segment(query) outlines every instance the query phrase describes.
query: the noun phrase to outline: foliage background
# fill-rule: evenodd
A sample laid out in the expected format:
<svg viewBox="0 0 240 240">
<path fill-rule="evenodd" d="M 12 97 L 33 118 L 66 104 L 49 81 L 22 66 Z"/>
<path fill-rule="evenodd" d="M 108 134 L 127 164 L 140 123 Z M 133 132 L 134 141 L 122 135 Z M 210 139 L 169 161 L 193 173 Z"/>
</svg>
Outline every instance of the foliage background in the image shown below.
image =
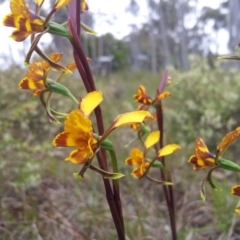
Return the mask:
<svg viewBox="0 0 240 240">
<path fill-rule="evenodd" d="M 116 239 L 112 220 L 106 203 L 100 176 L 88 170 L 82 181 L 74 179 L 72 174 L 78 170 L 79 166 L 63 161 L 69 149 L 53 148 L 52 143 L 53 137 L 62 130 L 62 125 L 50 124 L 47 119 L 44 111 L 37 98 L 33 97 L 30 92 L 18 89 L 18 82 L 25 75 L 25 71 L 17 66 L 12 66 L 11 70 L 2 71 L 0 81 L 0 133 L 1 137 L 0 152 L 0 198 L 1 202 L 0 219 L 0 235 L 2 239 Z M 207 186 L 207 202 L 200 200 L 199 191 L 201 181 L 206 175 L 206 171 L 194 172 L 187 161 L 193 150 L 195 138 L 200 136 L 205 140 L 211 151 L 215 149 L 222 137 L 228 132 L 239 126 L 240 98 L 238 91 L 240 87 L 239 74 L 234 68 L 226 71 L 223 63 L 217 63 L 217 67 L 212 71 L 203 59 L 196 57 L 191 57 L 191 71 L 183 72 L 170 69 L 172 82 L 167 88 L 173 95 L 164 101 L 165 127 L 165 143 L 178 143 L 182 146 L 182 150 L 167 158 L 167 163 L 173 174 L 174 188 L 176 203 L 179 239 L 238 239 L 239 233 L 239 218 L 234 212 L 238 199 L 230 194 L 230 187 L 240 183 L 239 175 L 223 171 L 216 171 L 214 175 L 217 184 L 223 188 L 223 192 L 214 192 Z M 138 181 L 130 176 L 131 169 L 124 165 L 124 160 L 128 155 L 130 148 L 124 148 L 136 135 L 126 127 L 114 132 L 111 137 L 115 145 L 121 172 L 127 176 L 120 181 L 125 220 L 126 234 L 128 239 L 164 239 L 170 239 L 170 230 L 161 186 L 155 185 L 143 179 Z M 145 85 L 150 95 L 155 96 L 155 90 L 160 81 L 161 75 L 155 75 L 145 72 L 137 72 L 121 71 L 113 74 L 108 77 L 96 78 L 97 88 L 102 90 L 104 95 L 104 101 L 102 105 L 106 127 L 114 119 L 117 114 L 135 109 L 137 105 L 132 98 L 139 84 Z M 73 91 L 76 96 L 84 96 L 85 92 L 80 79 L 73 75 L 63 81 Z M 73 107 L 69 101 L 55 96 L 53 104 L 59 110 L 68 112 Z M 226 154 L 226 158 L 232 159 L 240 165 L 238 139 Z M 159 177 L 159 172 L 151 169 L 151 174 L 155 177 Z"/>
<path fill-rule="evenodd" d="M 217 9 L 206 6 L 199 10 L 198 5 L 201 1 L 176 0 L 170 1 L 158 0 L 147 0 L 147 8 L 149 15 L 141 26 L 132 23 L 130 34 L 119 40 L 111 33 L 97 36 L 82 35 L 82 42 L 86 55 L 96 62 L 101 55 L 113 56 L 112 69 L 114 73 L 104 76 L 95 76 L 97 87 L 104 92 L 103 112 L 106 127 L 119 113 L 135 110 L 137 105 L 132 98 L 139 84 L 145 85 L 150 95 L 154 96 L 164 70 L 170 65 L 169 72 L 173 82 L 167 88 L 173 95 L 164 101 L 165 133 L 164 138 L 165 144 L 174 142 L 181 145 L 182 150 L 167 158 L 167 164 L 173 175 L 177 214 L 177 229 L 180 240 L 203 239 L 240 239 L 240 225 L 239 216 L 233 213 L 238 201 L 237 197 L 230 195 L 230 187 L 240 183 L 239 175 L 225 171 L 215 171 L 214 175 L 217 184 L 223 188 L 223 192 L 214 192 L 207 186 L 207 202 L 200 200 L 199 190 L 202 180 L 206 175 L 206 171 L 194 172 L 187 160 L 193 152 L 194 142 L 197 136 L 203 137 L 212 152 L 226 133 L 239 126 L 240 96 L 238 92 L 240 88 L 239 74 L 234 63 L 217 62 L 216 57 L 219 53 L 219 37 L 222 30 L 226 31 L 229 37 L 228 46 L 232 51 L 240 39 L 239 30 L 240 24 L 238 11 L 240 2 L 235 0 L 223 0 Z M 0 239 L 48 239 L 52 240 L 79 239 L 115 240 L 116 236 L 109 210 L 105 200 L 105 195 L 100 176 L 88 170 L 83 180 L 75 180 L 71 174 L 79 170 L 79 166 L 63 161 L 70 149 L 52 148 L 53 137 L 62 130 L 62 125 L 50 124 L 46 118 L 46 114 L 38 99 L 31 96 L 31 92 L 18 89 L 18 83 L 25 75 L 26 69 L 14 64 L 22 61 L 29 46 L 25 42 L 19 52 L 3 47 L 0 51 L 0 137 Z M 170 239 L 170 229 L 167 212 L 161 187 L 144 180 L 137 181 L 130 176 L 131 169 L 124 165 L 124 159 L 128 156 L 130 149 L 124 147 L 135 137 L 135 133 L 126 127 L 115 131 L 111 136 L 116 148 L 119 164 L 119 171 L 126 175 L 120 182 L 127 239 L 135 240 Z M 113 23 L 114 17 L 100 13 L 91 15 L 91 5 L 89 14 L 85 12 L 82 16 L 83 22 L 97 30 L 101 30 L 103 21 Z M 40 43 L 45 52 L 63 51 L 65 56 L 72 56 L 72 51 L 66 47 L 67 41 L 59 37 L 51 39 L 54 44 Z M 73 74 L 63 81 L 77 97 L 85 95 L 85 90 L 77 74 Z M 66 99 L 54 95 L 53 104 L 58 111 L 69 112 L 74 106 Z M 226 157 L 240 164 L 239 139 L 226 152 Z M 131 0 L 126 9 L 126 17 L 129 12 L 138 19 L 139 1 Z M 53 20 L 60 22 L 67 17 L 64 10 L 58 12 Z M 153 177 L 158 178 L 160 173 L 156 169 L 150 171 Z M 44 9 L 41 13 L 44 17 L 48 10 Z M 191 27 L 186 23 L 193 22 Z M 3 5 L 7 2 L 0 0 Z"/>
</svg>

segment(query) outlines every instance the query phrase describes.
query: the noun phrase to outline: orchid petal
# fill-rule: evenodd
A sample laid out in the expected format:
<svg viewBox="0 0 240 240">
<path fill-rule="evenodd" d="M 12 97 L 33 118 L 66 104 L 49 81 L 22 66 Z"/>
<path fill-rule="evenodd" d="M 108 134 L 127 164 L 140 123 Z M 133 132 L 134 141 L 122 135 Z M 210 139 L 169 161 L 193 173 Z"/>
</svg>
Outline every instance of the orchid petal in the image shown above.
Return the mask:
<svg viewBox="0 0 240 240">
<path fill-rule="evenodd" d="M 151 147 L 159 141 L 160 137 L 160 131 L 154 131 L 150 133 L 147 137 L 144 143 L 146 149 L 150 148 Z"/>
<path fill-rule="evenodd" d="M 152 115 L 147 111 L 133 111 L 135 112 L 130 112 L 123 114 L 117 116 L 114 121 L 111 128 L 114 128 L 112 129 L 119 127 L 132 124 L 135 123 L 140 123 L 144 121 L 146 119 L 152 119 Z"/>
<path fill-rule="evenodd" d="M 163 147 L 163 148 L 158 151 L 158 157 L 169 155 L 176 151 L 181 149 L 181 147 L 179 145 L 175 144 L 170 144 Z"/>
<path fill-rule="evenodd" d="M 102 92 L 100 91 L 95 91 L 88 93 L 82 100 L 81 105 L 80 103 L 80 108 L 85 116 L 88 117 L 95 108 L 101 103 L 103 99 Z"/>
</svg>

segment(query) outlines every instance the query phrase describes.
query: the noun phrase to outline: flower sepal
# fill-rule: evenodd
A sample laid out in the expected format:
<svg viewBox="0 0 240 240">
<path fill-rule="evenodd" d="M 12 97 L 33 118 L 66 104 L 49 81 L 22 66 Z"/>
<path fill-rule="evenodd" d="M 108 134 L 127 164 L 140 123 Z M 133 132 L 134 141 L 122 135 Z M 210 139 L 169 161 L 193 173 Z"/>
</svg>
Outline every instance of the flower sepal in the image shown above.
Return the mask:
<svg viewBox="0 0 240 240">
<path fill-rule="evenodd" d="M 208 173 L 206 178 L 212 188 L 217 191 L 222 191 L 222 189 L 215 184 L 212 179 L 212 173 L 215 169 L 219 168 L 219 166 L 215 166 L 217 167 L 212 168 Z"/>
<path fill-rule="evenodd" d="M 102 175 L 103 178 L 107 179 L 111 179 L 115 180 L 121 178 L 125 176 L 124 174 L 120 173 L 111 172 L 105 171 L 104 170 L 97 167 L 93 165 L 90 165 L 89 168 L 94 171 L 97 172 Z"/>
<path fill-rule="evenodd" d="M 48 79 L 48 90 L 52 92 L 60 94 L 70 98 L 72 101 L 78 105 L 79 105 L 79 101 L 75 98 L 69 90 L 68 88 L 67 88 L 63 85 L 54 81 Z"/>
<path fill-rule="evenodd" d="M 72 37 L 65 27 L 63 25 L 53 22 L 49 22 L 47 32 L 52 34 L 66 37 L 69 39 L 73 38 Z"/>
<path fill-rule="evenodd" d="M 161 169 L 165 168 L 161 162 L 159 161 L 154 161 L 154 164 L 153 162 L 152 167 L 156 168 L 160 168 Z M 151 162 L 150 160 L 149 162 Z"/>
<path fill-rule="evenodd" d="M 99 34 L 94 30 L 90 28 L 90 27 L 85 24 L 81 22 L 81 26 L 85 31 L 85 32 L 89 34 L 94 35 Z"/>
<path fill-rule="evenodd" d="M 218 167 L 220 167 L 220 168 L 232 171 L 240 172 L 240 166 L 237 164 L 229 160 L 224 159 L 220 157 L 218 159 Z"/>
<path fill-rule="evenodd" d="M 145 176 L 147 179 L 155 183 L 165 185 L 173 185 L 173 183 L 172 182 L 164 181 L 149 177 L 150 176 Z"/>
<path fill-rule="evenodd" d="M 80 175 L 82 174 L 77 173 L 73 173 L 73 176 L 77 179 L 82 179 L 84 178 Z"/>
<path fill-rule="evenodd" d="M 47 116 L 50 122 L 54 122 L 55 123 L 60 124 L 60 123 L 54 115 L 55 115 L 52 111 L 52 109 L 50 107 L 50 99 L 51 93 L 48 95 L 47 100 L 48 101 L 45 101 L 44 96 L 47 93 L 49 93 L 49 90 L 48 89 L 44 89 L 43 92 L 42 90 L 39 96 L 40 101 L 45 109 L 47 114 Z"/>
<path fill-rule="evenodd" d="M 240 60 L 240 57 L 235 55 L 231 56 L 223 56 L 216 58 L 219 60 Z"/>
<path fill-rule="evenodd" d="M 141 124 L 141 131 L 145 134 L 150 134 L 151 132 L 151 128 L 148 126 L 142 123 Z"/>
<path fill-rule="evenodd" d="M 103 143 L 102 141 L 100 145 L 102 150 L 103 149 L 110 151 L 114 151 L 114 149 L 112 141 L 109 139 L 107 138 L 103 140 Z M 94 135 L 95 137 L 95 134 Z"/>
</svg>

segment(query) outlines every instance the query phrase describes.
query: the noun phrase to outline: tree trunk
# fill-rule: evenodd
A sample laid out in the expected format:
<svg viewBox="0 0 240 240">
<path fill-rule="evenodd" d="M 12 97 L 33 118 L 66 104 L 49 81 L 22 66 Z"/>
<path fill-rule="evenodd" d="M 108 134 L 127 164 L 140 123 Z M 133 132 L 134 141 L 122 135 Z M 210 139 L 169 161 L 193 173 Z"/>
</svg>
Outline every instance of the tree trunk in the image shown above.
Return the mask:
<svg viewBox="0 0 240 240">
<path fill-rule="evenodd" d="M 157 73 L 157 63 L 156 48 L 156 38 L 153 32 L 153 27 L 151 27 L 149 34 L 150 41 L 151 55 L 151 69 L 153 74 Z"/>
<path fill-rule="evenodd" d="M 171 63 L 170 58 L 170 51 L 168 41 L 168 34 L 167 29 L 165 23 L 163 11 L 162 6 L 162 0 L 160 0 L 159 5 L 159 11 L 160 19 L 159 24 L 160 30 L 162 41 L 163 47 L 163 52 L 161 48 L 160 50 L 160 55 L 164 55 L 163 64 L 164 69 L 167 66 Z"/>
<path fill-rule="evenodd" d="M 229 0 L 229 8 L 228 19 L 229 37 L 229 44 L 228 44 L 230 49 L 233 50 L 235 47 L 240 41 L 240 36 L 239 32 L 240 26 L 240 16 L 239 12 L 240 4 L 240 0 Z"/>
<path fill-rule="evenodd" d="M 184 9 L 184 3 L 182 0 L 178 0 L 176 3 L 176 10 L 178 18 L 178 28 L 177 30 L 179 38 L 180 46 L 180 58 L 181 68 L 184 70 L 189 70 L 188 54 L 187 41 L 187 35 L 186 30 L 184 24 L 184 14 L 185 16 Z"/>
</svg>

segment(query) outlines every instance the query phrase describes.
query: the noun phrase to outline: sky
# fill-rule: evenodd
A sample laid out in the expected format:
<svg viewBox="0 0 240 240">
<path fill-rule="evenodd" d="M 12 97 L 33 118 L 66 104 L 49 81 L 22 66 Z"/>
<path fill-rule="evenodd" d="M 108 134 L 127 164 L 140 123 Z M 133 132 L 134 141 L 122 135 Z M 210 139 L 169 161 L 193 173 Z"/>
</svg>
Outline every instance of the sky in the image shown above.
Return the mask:
<svg viewBox="0 0 240 240">
<path fill-rule="evenodd" d="M 130 0 L 119 0 L 121 1 L 105 0 L 101 1 L 97 0 L 87 0 L 89 7 L 89 11 L 96 16 L 96 23 L 94 28 L 100 35 L 105 33 L 110 32 L 117 38 L 122 38 L 131 32 L 131 25 L 135 25 L 141 27 L 142 23 L 146 20 L 149 13 L 148 10 L 146 1 L 140 0 L 137 1 L 140 7 L 138 15 L 134 16 L 130 13 L 126 12 L 126 6 L 128 6 Z M 6 63 L 10 64 L 17 59 L 23 62 L 24 54 L 28 48 L 28 44 L 23 42 L 24 43 L 17 43 L 10 38 L 9 37 L 14 29 L 0 25 L 1 38 L 0 43 L 0 64 L 1 68 Z M 227 31 L 223 30 L 219 32 L 218 39 L 220 39 L 218 43 L 219 45 L 219 54 L 226 54 L 228 51 L 226 44 L 228 40 L 228 35 Z M 217 8 L 221 0 L 216 1 L 206 0 L 199 0 L 199 4 L 198 6 L 199 10 L 203 7 L 208 6 L 213 8 Z M 4 16 L 8 13 L 10 13 L 9 2 L 8 0 L 1 5 L 0 10 L 0 17 L 1 21 Z M 205 31 L 210 34 L 214 34 L 211 29 L 211 25 L 207 25 Z M 45 42 L 49 41 L 49 37 L 47 35 L 40 41 L 44 43 L 45 38 Z M 215 46 L 211 46 L 214 53 L 215 51 Z M 10 55 L 11 57 L 7 59 L 4 56 Z"/>
<path fill-rule="evenodd" d="M 96 16 L 99 12 L 106 15 L 100 19 L 100 22 L 96 20 L 97 24 L 95 27 L 98 33 L 104 33 L 109 32 L 109 28 L 111 28 L 111 32 L 117 37 L 120 38 L 127 35 L 131 31 L 131 27 L 128 25 L 135 24 L 140 27 L 144 21 L 146 22 L 148 18 L 149 13 L 147 5 L 147 1 L 141 0 L 137 0 L 140 7 L 138 15 L 135 17 L 130 13 L 126 13 L 125 10 L 131 0 L 123 0 L 119 1 L 107 0 L 102 1 L 96 0 L 88 0 L 89 10 L 92 13 Z M 199 0 L 198 6 L 199 12 L 203 6 L 208 6 L 212 8 L 217 8 L 222 1 L 220 0 Z M 111 21 L 115 24 L 109 24 L 105 19 L 110 19 L 116 14 L 116 19 Z M 106 4 L 101 4 L 104 2 Z"/>
</svg>

